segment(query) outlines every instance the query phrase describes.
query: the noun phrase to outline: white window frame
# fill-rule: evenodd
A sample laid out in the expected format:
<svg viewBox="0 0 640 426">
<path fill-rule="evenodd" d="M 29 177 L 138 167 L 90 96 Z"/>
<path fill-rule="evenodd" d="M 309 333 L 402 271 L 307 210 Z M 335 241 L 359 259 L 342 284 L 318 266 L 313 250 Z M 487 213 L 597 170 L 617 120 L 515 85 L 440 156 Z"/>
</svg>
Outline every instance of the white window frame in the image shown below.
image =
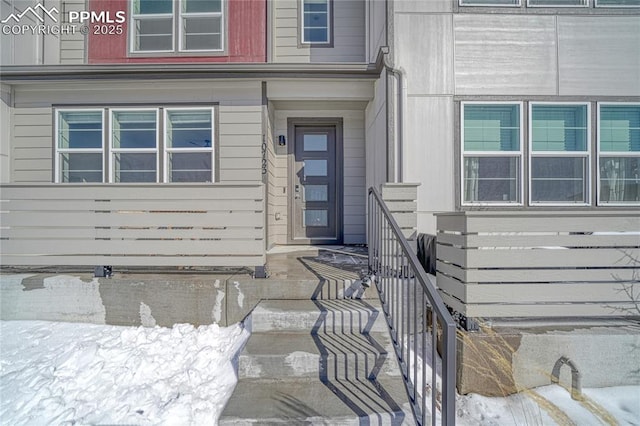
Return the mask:
<svg viewBox="0 0 640 426">
<path fill-rule="evenodd" d="M 305 30 L 305 15 L 304 6 L 305 0 L 300 0 L 300 43 L 304 45 L 314 46 L 315 45 L 322 46 L 326 46 L 331 45 L 332 41 L 333 22 L 332 9 L 333 8 L 332 1 L 334 0 L 326 0 L 327 4 L 327 41 L 307 41 L 304 36 Z"/>
<path fill-rule="evenodd" d="M 60 155 L 66 153 L 88 153 L 101 154 L 102 173 L 101 182 L 91 182 L 91 184 L 100 183 L 104 182 L 105 178 L 105 128 L 104 109 L 64 108 L 55 109 L 55 120 L 54 124 L 55 142 L 55 151 L 54 168 L 55 172 L 54 179 L 54 183 L 58 183 L 69 184 L 74 182 L 62 182 L 61 175 L 62 171 L 60 161 Z M 89 113 L 91 112 L 100 113 L 101 117 L 101 148 L 82 148 L 76 149 L 64 148 L 60 148 L 59 139 L 60 114 L 66 112 L 76 112 Z"/>
<path fill-rule="evenodd" d="M 524 116 L 523 106 L 523 101 L 464 101 L 460 103 L 460 169 L 460 194 L 461 206 L 489 206 L 493 207 L 520 206 L 524 206 L 524 147 L 525 143 L 524 138 L 524 124 L 523 120 Z M 466 151 L 464 146 L 465 138 L 464 114 L 466 105 L 518 105 L 520 122 L 519 129 L 519 151 Z M 465 172 L 465 159 L 467 156 L 472 157 L 517 157 L 519 160 L 519 176 L 520 184 L 518 190 L 518 202 L 501 202 L 497 201 L 489 202 L 485 201 L 471 202 L 465 201 L 464 196 Z"/>
<path fill-rule="evenodd" d="M 134 55 L 156 54 L 158 53 L 187 54 L 196 54 L 206 52 L 224 52 L 226 49 L 226 0 L 221 0 L 221 12 L 192 13 L 182 13 L 182 0 L 173 0 L 173 9 L 171 14 L 146 14 L 142 15 L 133 13 L 133 2 L 130 2 L 131 20 L 129 34 L 129 52 Z M 183 40 L 184 32 L 182 21 L 185 14 L 189 17 L 207 17 L 220 16 L 220 49 L 207 49 L 189 50 L 185 49 Z M 148 19 L 168 18 L 171 15 L 172 23 L 172 48 L 165 50 L 135 50 L 136 28 L 135 21 L 141 17 Z"/>
<path fill-rule="evenodd" d="M 568 4 L 562 5 L 563 4 L 555 5 L 539 5 L 531 4 L 531 0 L 527 0 L 527 7 L 530 8 L 588 8 L 590 0 L 580 0 L 584 3 L 581 5 L 566 5 Z"/>
<path fill-rule="evenodd" d="M 595 0 L 595 7 L 600 8 L 640 8 L 640 5 L 601 5 L 599 4 L 599 0 Z"/>
<path fill-rule="evenodd" d="M 521 7 L 522 5 L 522 0 L 518 0 L 517 4 L 499 4 L 487 2 L 486 4 L 465 4 L 465 0 L 459 0 L 459 6 L 466 7 L 510 7 L 512 8 L 517 7 Z"/>
<path fill-rule="evenodd" d="M 591 104 L 588 102 L 529 102 L 528 113 L 528 166 L 529 172 L 527 177 L 529 192 L 528 190 L 529 205 L 534 206 L 589 206 L 592 202 L 591 197 L 592 189 L 591 142 Z M 537 105 L 556 106 L 566 105 L 567 106 L 586 106 L 587 121 L 586 126 L 586 151 L 533 151 L 533 119 L 532 117 L 533 107 Z M 585 180 L 586 178 L 585 202 L 579 203 L 545 202 L 533 201 L 532 196 L 532 161 L 533 157 L 568 157 L 573 158 L 578 157 L 582 157 L 586 158 L 585 167 L 586 173 Z"/>
<path fill-rule="evenodd" d="M 601 202 L 601 174 L 600 159 L 602 156 L 607 157 L 640 157 L 640 152 L 634 151 L 621 152 L 619 151 L 611 151 L 601 152 L 601 106 L 624 105 L 634 105 L 640 107 L 640 103 L 632 102 L 597 102 L 597 162 L 596 166 L 597 172 L 597 206 L 638 206 L 639 202 Z"/>
<path fill-rule="evenodd" d="M 107 108 L 109 115 L 109 135 L 108 139 L 109 147 L 109 183 L 122 183 L 115 180 L 115 155 L 119 153 L 155 153 L 156 158 L 155 173 L 156 171 L 155 183 L 160 183 L 159 179 L 160 175 L 159 170 L 160 161 L 159 157 L 160 139 L 160 117 L 159 108 Z M 114 128 L 113 124 L 114 120 L 114 115 L 119 112 L 151 112 L 151 111 L 155 112 L 156 118 L 156 148 L 114 148 L 113 142 L 113 136 Z M 138 182 L 141 183 L 153 183 L 151 182 Z M 130 182 L 124 182 L 125 185 Z"/>
<path fill-rule="evenodd" d="M 165 107 L 163 111 L 164 116 L 163 135 L 163 154 L 164 178 L 163 182 L 168 183 L 177 183 L 170 180 L 169 154 L 176 152 L 181 153 L 187 153 L 210 152 L 211 158 L 211 181 L 201 183 L 214 183 L 216 174 L 215 165 L 215 151 L 216 143 L 215 136 L 216 132 L 215 125 L 215 107 Z M 211 147 L 189 148 L 177 148 L 169 147 L 168 138 L 169 113 L 175 111 L 209 111 L 211 115 Z M 192 182 L 196 184 L 201 182 Z"/>
<path fill-rule="evenodd" d="M 134 14 L 133 5 L 133 1 L 130 1 L 130 11 L 131 21 L 129 24 L 130 29 L 129 34 L 130 41 L 129 46 L 129 51 L 134 54 L 163 53 L 175 52 L 175 44 L 176 46 L 175 33 L 176 22 L 175 15 L 175 4 L 172 5 L 174 9 L 171 14 L 167 13 L 163 14 Z M 141 20 L 166 19 L 171 16 L 172 26 L 171 24 L 172 32 L 172 49 L 160 50 L 135 50 L 136 30 L 136 20 Z M 180 3 L 180 0 L 173 2 L 176 3 Z"/>
<path fill-rule="evenodd" d="M 225 27 L 225 0 L 221 0 L 221 12 L 211 12 L 191 13 L 183 12 L 183 0 L 174 0 L 178 9 L 177 17 L 178 33 L 179 38 L 178 45 L 178 52 L 184 53 L 213 52 L 221 52 L 225 50 Z M 220 17 L 220 48 L 216 49 L 196 49 L 188 50 L 184 47 L 185 35 L 182 21 L 186 14 L 189 17 Z M 175 47 L 175 41 L 174 43 L 174 49 Z"/>
</svg>

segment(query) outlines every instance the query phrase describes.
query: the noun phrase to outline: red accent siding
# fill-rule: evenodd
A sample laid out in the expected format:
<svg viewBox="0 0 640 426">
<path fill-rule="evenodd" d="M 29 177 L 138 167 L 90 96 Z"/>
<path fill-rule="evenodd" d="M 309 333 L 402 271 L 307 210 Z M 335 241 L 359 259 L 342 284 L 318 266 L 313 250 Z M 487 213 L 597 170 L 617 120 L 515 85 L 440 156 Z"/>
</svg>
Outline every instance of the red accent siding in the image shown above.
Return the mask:
<svg viewBox="0 0 640 426">
<path fill-rule="evenodd" d="M 227 0 L 228 21 L 227 44 L 227 56 L 175 56 L 171 55 L 151 57 L 129 57 L 128 46 L 128 26 L 131 22 L 127 0 L 89 0 L 89 10 L 98 12 L 107 10 L 113 17 L 117 11 L 127 11 L 126 22 L 122 24 L 123 34 L 99 35 L 93 34 L 93 27 L 89 24 L 90 32 L 88 38 L 88 60 L 89 64 L 110 63 L 178 63 L 211 62 L 266 62 L 266 0 Z"/>
</svg>

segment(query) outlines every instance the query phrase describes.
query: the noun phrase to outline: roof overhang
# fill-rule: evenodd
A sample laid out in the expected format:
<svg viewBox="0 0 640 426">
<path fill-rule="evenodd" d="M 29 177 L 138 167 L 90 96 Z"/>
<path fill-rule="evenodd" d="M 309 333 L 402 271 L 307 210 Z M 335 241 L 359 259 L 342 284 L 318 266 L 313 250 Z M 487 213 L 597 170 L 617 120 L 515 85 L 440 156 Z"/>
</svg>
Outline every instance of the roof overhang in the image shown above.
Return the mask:
<svg viewBox="0 0 640 426">
<path fill-rule="evenodd" d="M 44 81 L 132 80 L 203 79 L 228 79 L 315 78 L 376 79 L 380 76 L 380 67 L 375 64 L 347 63 L 301 64 L 284 64 L 264 63 L 220 64 L 216 63 L 200 64 L 123 64 L 95 65 L 91 64 L 73 65 L 58 65 L 0 66 L 0 82 L 11 84 Z"/>
</svg>

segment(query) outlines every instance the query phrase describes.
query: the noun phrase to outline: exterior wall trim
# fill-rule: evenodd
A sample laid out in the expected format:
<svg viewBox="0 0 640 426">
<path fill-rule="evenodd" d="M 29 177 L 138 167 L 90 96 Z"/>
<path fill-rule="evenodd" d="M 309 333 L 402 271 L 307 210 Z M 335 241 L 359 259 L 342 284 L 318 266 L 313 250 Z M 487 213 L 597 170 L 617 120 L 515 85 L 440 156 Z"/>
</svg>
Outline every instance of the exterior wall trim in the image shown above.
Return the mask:
<svg viewBox="0 0 640 426">
<path fill-rule="evenodd" d="M 287 152 L 288 188 L 293 188 L 293 175 L 292 171 L 295 158 L 295 130 L 296 126 L 311 126 L 315 125 L 324 126 L 335 126 L 336 135 L 335 136 L 337 148 L 336 177 L 336 208 L 338 212 L 337 219 L 337 243 L 341 244 L 344 239 L 344 123 L 342 117 L 320 117 L 316 118 L 294 117 L 287 118 L 287 133 L 288 143 Z M 310 244 L 309 240 L 303 242 L 293 239 L 295 223 L 293 219 L 293 210 L 292 191 L 288 190 L 287 201 L 287 208 L 289 220 L 287 232 L 287 244 L 291 245 L 300 244 Z"/>
<path fill-rule="evenodd" d="M 47 66 L 8 66 L 0 67 L 0 79 L 6 83 L 14 83 L 36 81 L 58 81 L 114 79 L 135 79 L 154 80 L 194 78 L 209 79 L 213 77 L 220 78 L 252 78 L 256 79 L 275 78 L 347 78 L 378 79 L 381 71 L 375 64 L 360 64 L 348 63 L 342 64 L 333 63 L 329 64 L 224 64 L 220 65 L 204 64 L 142 64 Z"/>
</svg>

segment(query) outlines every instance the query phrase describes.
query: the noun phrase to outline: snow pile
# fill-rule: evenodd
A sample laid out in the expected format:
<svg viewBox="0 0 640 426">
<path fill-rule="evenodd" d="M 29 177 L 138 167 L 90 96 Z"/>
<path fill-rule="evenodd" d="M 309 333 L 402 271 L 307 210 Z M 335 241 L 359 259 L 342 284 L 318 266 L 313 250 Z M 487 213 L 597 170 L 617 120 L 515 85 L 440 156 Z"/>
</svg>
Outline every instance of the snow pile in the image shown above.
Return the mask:
<svg viewBox="0 0 640 426">
<path fill-rule="evenodd" d="M 0 326 L 0 417 L 5 424 L 129 424 L 215 424 L 237 381 L 233 361 L 250 334 L 239 325 L 223 328 L 214 325 L 197 327 L 185 324 L 176 325 L 172 328 L 140 328 L 36 321 L 1 321 Z"/>
</svg>

